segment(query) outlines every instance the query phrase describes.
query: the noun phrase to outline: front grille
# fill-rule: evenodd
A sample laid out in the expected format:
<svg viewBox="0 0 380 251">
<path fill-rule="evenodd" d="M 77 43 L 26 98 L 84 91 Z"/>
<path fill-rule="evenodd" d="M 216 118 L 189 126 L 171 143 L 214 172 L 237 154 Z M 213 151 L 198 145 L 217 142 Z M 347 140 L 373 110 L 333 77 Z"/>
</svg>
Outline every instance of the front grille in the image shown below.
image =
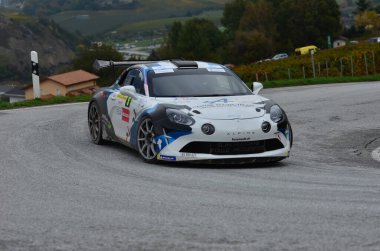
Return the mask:
<svg viewBox="0 0 380 251">
<path fill-rule="evenodd" d="M 179 152 L 200 153 L 219 155 L 228 155 L 251 154 L 262 153 L 268 151 L 278 150 L 285 147 L 278 139 L 269 139 L 267 140 L 256 141 L 238 142 L 192 142 L 183 147 Z"/>
</svg>

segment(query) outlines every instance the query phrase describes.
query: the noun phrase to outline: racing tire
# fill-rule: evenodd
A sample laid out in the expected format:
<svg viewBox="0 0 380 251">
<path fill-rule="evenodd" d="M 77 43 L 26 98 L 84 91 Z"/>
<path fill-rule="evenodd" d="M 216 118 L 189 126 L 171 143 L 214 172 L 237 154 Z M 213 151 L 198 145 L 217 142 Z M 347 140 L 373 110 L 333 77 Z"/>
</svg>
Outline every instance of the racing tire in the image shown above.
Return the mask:
<svg viewBox="0 0 380 251">
<path fill-rule="evenodd" d="M 154 126 L 152 120 L 148 117 L 143 119 L 139 125 L 138 129 L 137 140 L 137 145 L 138 151 L 140 155 L 144 160 L 145 162 L 150 163 L 158 163 L 157 156 L 158 153 L 155 148 L 156 144 L 154 137 L 155 135 L 154 130 Z"/>
<path fill-rule="evenodd" d="M 290 146 L 292 149 L 293 143 L 293 131 L 291 126 L 289 122 L 289 126 L 290 138 Z"/>
<path fill-rule="evenodd" d="M 96 102 L 92 102 L 89 108 L 88 113 L 88 124 L 90 132 L 90 134 L 92 142 L 98 145 L 101 145 L 105 143 L 105 141 L 103 138 L 103 129 L 100 110 L 98 105 Z"/>
</svg>

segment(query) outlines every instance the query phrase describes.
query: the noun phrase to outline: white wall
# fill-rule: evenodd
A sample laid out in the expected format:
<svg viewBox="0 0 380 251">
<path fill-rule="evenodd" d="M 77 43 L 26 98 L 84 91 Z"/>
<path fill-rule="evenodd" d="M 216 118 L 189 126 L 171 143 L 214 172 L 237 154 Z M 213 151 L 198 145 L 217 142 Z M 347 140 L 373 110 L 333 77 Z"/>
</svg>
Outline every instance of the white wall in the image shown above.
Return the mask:
<svg viewBox="0 0 380 251">
<path fill-rule="evenodd" d="M 9 101 L 10 103 L 14 103 L 18 102 L 26 100 L 24 99 L 26 98 L 18 97 L 9 97 Z"/>
</svg>

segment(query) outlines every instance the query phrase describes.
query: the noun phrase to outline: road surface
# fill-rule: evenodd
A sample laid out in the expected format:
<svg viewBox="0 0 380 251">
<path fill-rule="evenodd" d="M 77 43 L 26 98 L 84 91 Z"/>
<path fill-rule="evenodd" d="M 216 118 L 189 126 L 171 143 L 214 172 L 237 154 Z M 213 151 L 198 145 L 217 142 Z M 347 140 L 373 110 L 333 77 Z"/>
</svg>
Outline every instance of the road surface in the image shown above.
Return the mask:
<svg viewBox="0 0 380 251">
<path fill-rule="evenodd" d="M 276 165 L 269 166 L 251 165 L 244 166 L 152 165 L 144 163 L 135 152 L 117 144 L 101 146 L 91 144 L 86 122 L 86 104 L 73 104 L 53 107 L 0 111 L 0 250 L 285 250 L 380 250 L 380 162 L 374 157 L 380 145 L 380 82 L 369 83 L 328 85 L 264 90 L 262 94 L 276 100 L 287 112 L 294 130 L 294 145 L 290 158 Z"/>
</svg>

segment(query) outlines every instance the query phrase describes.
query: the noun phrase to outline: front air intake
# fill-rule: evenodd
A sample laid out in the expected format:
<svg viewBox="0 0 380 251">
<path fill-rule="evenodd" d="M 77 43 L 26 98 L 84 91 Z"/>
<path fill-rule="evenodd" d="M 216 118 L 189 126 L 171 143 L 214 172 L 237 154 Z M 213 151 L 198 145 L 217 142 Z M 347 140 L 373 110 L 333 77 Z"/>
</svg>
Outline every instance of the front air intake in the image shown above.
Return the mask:
<svg viewBox="0 0 380 251">
<path fill-rule="evenodd" d="M 174 60 L 170 62 L 172 63 L 178 67 L 178 69 L 196 69 L 198 68 L 198 64 L 194 61 L 178 61 Z"/>
<path fill-rule="evenodd" d="M 235 142 L 192 142 L 184 146 L 179 152 L 198 153 L 210 154 L 219 155 L 231 155 L 248 154 L 252 154 L 263 153 L 263 152 L 276 150 L 284 148 L 284 145 L 277 139 L 270 139 L 266 140 L 257 141 Z"/>
</svg>

